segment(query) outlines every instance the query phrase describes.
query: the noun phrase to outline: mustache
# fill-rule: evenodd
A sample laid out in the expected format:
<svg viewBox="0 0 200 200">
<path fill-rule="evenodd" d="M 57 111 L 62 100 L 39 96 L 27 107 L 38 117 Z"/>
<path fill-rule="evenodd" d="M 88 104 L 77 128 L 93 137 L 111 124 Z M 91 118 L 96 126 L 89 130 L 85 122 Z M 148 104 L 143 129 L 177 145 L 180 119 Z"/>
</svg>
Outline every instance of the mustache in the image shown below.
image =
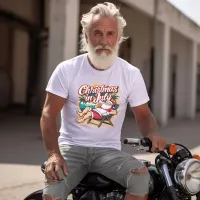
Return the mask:
<svg viewBox="0 0 200 200">
<path fill-rule="evenodd" d="M 99 45 L 94 48 L 95 51 L 100 49 L 104 49 L 112 51 L 112 48 L 110 46 L 106 45 Z"/>
</svg>

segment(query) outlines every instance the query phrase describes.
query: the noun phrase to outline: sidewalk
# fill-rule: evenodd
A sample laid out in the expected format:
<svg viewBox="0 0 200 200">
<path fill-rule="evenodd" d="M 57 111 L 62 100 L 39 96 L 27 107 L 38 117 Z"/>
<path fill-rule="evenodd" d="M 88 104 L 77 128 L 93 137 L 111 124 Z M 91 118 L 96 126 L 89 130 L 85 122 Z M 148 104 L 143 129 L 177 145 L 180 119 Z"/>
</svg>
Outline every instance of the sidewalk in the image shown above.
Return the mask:
<svg viewBox="0 0 200 200">
<path fill-rule="evenodd" d="M 43 188 L 44 184 L 43 183 L 44 176 L 40 170 L 40 166 L 47 158 L 45 149 L 41 137 L 38 117 L 25 116 L 20 114 L 16 115 L 8 115 L 10 114 L 4 116 L 0 115 L 0 137 L 1 135 L 0 146 L 1 150 L 0 157 L 0 200 L 10 199 L 15 200 L 23 200 L 27 195 L 36 190 Z M 168 141 L 168 143 L 173 142 L 177 142 L 187 146 L 194 153 L 200 153 L 200 117 L 197 117 L 197 119 L 193 121 L 184 120 L 182 121 L 171 121 L 169 125 L 161 129 L 160 132 Z M 133 118 L 127 117 L 124 123 L 122 131 L 122 142 L 124 137 L 141 137 L 135 125 Z M 122 144 L 122 150 L 132 154 L 139 158 L 151 160 L 153 163 L 156 154 L 147 154 L 142 152 L 138 152 L 133 148 L 127 145 Z"/>
</svg>

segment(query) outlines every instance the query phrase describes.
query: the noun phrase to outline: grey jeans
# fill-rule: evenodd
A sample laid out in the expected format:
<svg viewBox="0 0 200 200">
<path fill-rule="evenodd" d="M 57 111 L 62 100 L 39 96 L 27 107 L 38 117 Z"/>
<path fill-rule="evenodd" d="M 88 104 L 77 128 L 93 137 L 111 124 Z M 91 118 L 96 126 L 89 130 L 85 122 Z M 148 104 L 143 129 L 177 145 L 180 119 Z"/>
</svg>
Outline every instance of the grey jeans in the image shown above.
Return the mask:
<svg viewBox="0 0 200 200">
<path fill-rule="evenodd" d="M 52 183 L 52 180 L 45 180 L 46 184 L 43 190 L 43 194 L 50 195 L 55 199 L 61 198 L 66 199 L 72 189 L 76 187 L 88 172 L 94 172 L 99 173 L 117 182 L 126 188 L 128 193 L 139 196 L 143 196 L 148 193 L 149 187 L 149 182 L 150 178 L 149 173 L 137 174 L 139 173 L 133 173 L 132 170 L 138 170 L 145 167 L 143 163 L 138 160 L 131 155 L 116 149 L 112 148 L 86 147 L 66 145 L 61 145 L 60 150 L 67 164 L 68 170 L 68 176 L 63 177 L 63 180 L 57 180 Z"/>
</svg>

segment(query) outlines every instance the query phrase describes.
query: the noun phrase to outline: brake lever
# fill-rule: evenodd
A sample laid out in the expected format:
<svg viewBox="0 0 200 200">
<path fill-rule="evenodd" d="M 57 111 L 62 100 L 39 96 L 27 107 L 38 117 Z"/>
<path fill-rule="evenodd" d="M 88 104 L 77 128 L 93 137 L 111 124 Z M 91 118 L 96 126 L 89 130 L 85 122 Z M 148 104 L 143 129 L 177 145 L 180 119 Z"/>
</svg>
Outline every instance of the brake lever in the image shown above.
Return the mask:
<svg viewBox="0 0 200 200">
<path fill-rule="evenodd" d="M 147 147 L 148 149 L 145 151 L 148 152 L 152 153 L 151 148 L 152 150 L 152 144 L 151 140 L 147 137 L 142 139 L 141 140 L 141 144 L 143 147 Z"/>
<path fill-rule="evenodd" d="M 153 153 L 152 152 L 150 147 L 144 147 L 140 145 L 137 149 L 139 151 L 143 150 L 142 151 Z"/>
</svg>

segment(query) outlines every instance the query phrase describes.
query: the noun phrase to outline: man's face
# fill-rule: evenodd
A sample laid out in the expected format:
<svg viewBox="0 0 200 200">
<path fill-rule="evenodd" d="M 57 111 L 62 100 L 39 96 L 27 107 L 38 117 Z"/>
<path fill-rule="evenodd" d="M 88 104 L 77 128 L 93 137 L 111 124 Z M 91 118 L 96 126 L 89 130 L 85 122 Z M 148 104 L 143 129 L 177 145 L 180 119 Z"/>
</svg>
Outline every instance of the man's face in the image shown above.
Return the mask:
<svg viewBox="0 0 200 200">
<path fill-rule="evenodd" d="M 87 42 L 91 43 L 91 44 L 95 50 L 95 53 L 99 55 L 100 55 L 103 53 L 104 53 L 108 56 L 112 54 L 112 51 L 115 46 L 118 45 L 119 36 L 118 31 L 118 24 L 115 18 L 111 17 L 107 17 L 101 18 L 98 16 L 94 16 L 90 27 L 88 37 L 90 38 L 87 38 Z"/>
</svg>

